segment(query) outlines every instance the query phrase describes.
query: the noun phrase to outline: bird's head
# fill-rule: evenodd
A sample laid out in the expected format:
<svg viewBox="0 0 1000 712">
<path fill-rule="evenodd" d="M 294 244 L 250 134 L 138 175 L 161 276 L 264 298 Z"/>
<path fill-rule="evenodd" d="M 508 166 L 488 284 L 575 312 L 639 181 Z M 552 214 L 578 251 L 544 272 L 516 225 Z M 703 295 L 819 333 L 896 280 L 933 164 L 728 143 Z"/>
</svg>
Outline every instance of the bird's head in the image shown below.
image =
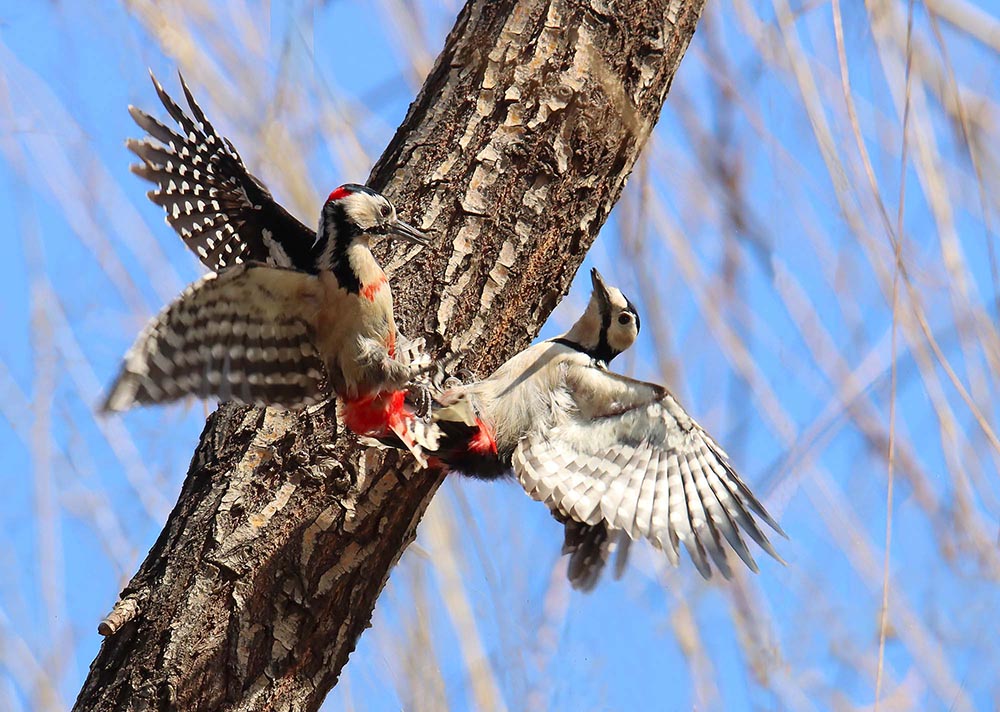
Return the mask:
<svg viewBox="0 0 1000 712">
<path fill-rule="evenodd" d="M 420 231 L 399 219 L 394 206 L 386 197 L 367 187 L 357 184 L 345 184 L 331 192 L 323 208 L 319 235 L 330 243 L 346 246 L 357 240 L 366 240 L 376 236 L 397 237 L 417 244 L 428 245 L 427 237 Z"/>
<path fill-rule="evenodd" d="M 640 322 L 638 311 L 619 289 L 607 285 L 597 270 L 592 268 L 591 274 L 593 289 L 589 303 L 584 313 L 563 338 L 577 345 L 592 357 L 608 364 L 616 356 L 629 348 L 634 342 L 639 332 Z"/>
</svg>

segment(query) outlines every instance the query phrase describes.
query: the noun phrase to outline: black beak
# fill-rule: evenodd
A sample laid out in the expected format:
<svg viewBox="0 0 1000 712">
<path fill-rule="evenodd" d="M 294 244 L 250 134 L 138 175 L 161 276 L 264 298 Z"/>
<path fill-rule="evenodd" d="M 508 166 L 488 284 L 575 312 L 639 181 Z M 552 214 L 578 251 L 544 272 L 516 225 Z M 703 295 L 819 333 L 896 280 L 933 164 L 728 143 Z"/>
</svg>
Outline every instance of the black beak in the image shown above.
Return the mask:
<svg viewBox="0 0 1000 712">
<path fill-rule="evenodd" d="M 592 268 L 591 273 L 592 282 L 594 294 L 598 296 L 602 306 L 607 307 L 610 305 L 610 295 L 602 277 L 596 268 Z"/>
<path fill-rule="evenodd" d="M 409 242 L 425 246 L 429 244 L 428 237 L 423 233 L 414 227 L 400 220 L 396 220 L 391 226 L 388 233 L 403 239 Z"/>
</svg>

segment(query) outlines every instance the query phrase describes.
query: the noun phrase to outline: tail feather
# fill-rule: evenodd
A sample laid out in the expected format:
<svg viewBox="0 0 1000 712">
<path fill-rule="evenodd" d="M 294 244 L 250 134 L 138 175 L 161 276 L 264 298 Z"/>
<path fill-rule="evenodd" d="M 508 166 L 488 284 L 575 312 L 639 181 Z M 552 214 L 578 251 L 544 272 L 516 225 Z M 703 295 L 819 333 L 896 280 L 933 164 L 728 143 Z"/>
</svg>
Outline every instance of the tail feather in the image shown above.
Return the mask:
<svg viewBox="0 0 1000 712">
<path fill-rule="evenodd" d="M 491 425 L 478 415 L 470 398 L 464 393 L 446 392 L 438 400 L 432 412 L 432 420 L 438 431 L 439 444 L 435 455 L 451 469 L 479 479 L 495 479 L 503 476 L 509 472 L 509 461 L 505 462 L 499 453 L 495 434 Z"/>
<path fill-rule="evenodd" d="M 564 523 L 564 542 L 561 553 L 569 556 L 567 576 L 573 588 L 586 592 L 592 590 L 598 583 L 612 553 L 616 553 L 613 572 L 615 580 L 620 578 L 626 566 L 629 550 L 630 540 L 623 530 L 609 530 L 603 521 L 595 525 L 590 525 L 554 514 L 555 518 Z"/>
</svg>

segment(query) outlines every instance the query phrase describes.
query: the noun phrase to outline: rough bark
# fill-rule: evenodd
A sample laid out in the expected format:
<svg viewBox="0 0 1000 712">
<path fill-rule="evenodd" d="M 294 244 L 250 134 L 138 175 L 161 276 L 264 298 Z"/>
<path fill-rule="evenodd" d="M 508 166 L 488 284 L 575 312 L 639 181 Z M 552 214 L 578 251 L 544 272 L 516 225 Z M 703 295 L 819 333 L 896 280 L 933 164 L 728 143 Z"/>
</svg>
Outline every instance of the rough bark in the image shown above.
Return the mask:
<svg viewBox="0 0 1000 712">
<path fill-rule="evenodd" d="M 484 373 L 529 343 L 563 294 L 617 198 L 658 114 L 702 9 L 703 0 L 633 2 L 548 0 L 471 0 L 461 13 L 426 83 L 371 176 L 370 184 L 392 196 L 403 215 L 434 236 L 436 250 L 381 255 L 390 268 L 399 319 L 407 335 L 425 335 L 434 352 L 463 351 L 465 365 Z M 155 545 L 101 629 L 106 637 L 76 704 L 77 710 L 316 710 L 334 684 L 372 614 L 376 600 L 443 476 L 436 470 L 415 471 L 402 454 L 360 447 L 353 437 L 341 435 L 332 406 L 301 414 L 224 405 L 208 420 L 177 503 Z"/>
</svg>

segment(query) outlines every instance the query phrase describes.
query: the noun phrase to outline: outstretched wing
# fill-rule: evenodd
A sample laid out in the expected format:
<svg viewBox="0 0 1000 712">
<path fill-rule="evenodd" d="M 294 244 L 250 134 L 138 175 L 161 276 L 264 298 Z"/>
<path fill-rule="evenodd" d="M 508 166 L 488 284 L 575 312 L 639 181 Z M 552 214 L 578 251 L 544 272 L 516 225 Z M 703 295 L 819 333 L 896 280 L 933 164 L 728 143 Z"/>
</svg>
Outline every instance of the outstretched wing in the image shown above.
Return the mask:
<svg viewBox="0 0 1000 712">
<path fill-rule="evenodd" d="M 678 564 L 679 544 L 684 544 L 701 575 L 711 577 L 710 558 L 726 579 L 732 575 L 723 544 L 724 540 L 754 572 L 758 568 L 740 533 L 746 533 L 773 557 L 781 560 L 754 518 L 754 514 L 780 534 L 784 533 L 729 464 L 727 455 L 664 389 L 591 367 L 568 379 L 581 410 L 574 418 L 547 431 L 531 433 L 520 442 L 512 458 L 515 471 L 527 492 L 563 516 L 588 525 L 623 531 L 633 539 L 644 537 L 665 551 L 673 564 Z M 596 566 L 603 566 L 604 559 L 597 557 Z"/>
<path fill-rule="evenodd" d="M 142 162 L 131 167 L 133 172 L 157 185 L 147 196 L 165 209 L 167 222 L 178 232 L 185 243 L 211 271 L 219 271 L 243 262 L 256 261 L 278 266 L 311 270 L 311 249 L 317 234 L 293 217 L 273 199 L 266 187 L 249 172 L 230 141 L 217 133 L 193 98 L 182 77 L 180 81 L 192 116 L 187 115 L 150 74 L 159 98 L 182 131 L 177 132 L 136 107 L 129 106 L 130 115 L 149 136 L 142 140 L 129 139 L 127 146 Z"/>
<path fill-rule="evenodd" d="M 186 396 L 211 397 L 250 404 L 301 407 L 327 398 L 327 372 L 313 341 L 316 319 L 324 294 L 319 278 L 296 271 L 249 263 L 218 274 L 210 274 L 193 284 L 148 324 L 126 356 L 122 368 L 103 406 L 106 411 L 121 411 L 138 404 L 169 402 Z"/>
</svg>

